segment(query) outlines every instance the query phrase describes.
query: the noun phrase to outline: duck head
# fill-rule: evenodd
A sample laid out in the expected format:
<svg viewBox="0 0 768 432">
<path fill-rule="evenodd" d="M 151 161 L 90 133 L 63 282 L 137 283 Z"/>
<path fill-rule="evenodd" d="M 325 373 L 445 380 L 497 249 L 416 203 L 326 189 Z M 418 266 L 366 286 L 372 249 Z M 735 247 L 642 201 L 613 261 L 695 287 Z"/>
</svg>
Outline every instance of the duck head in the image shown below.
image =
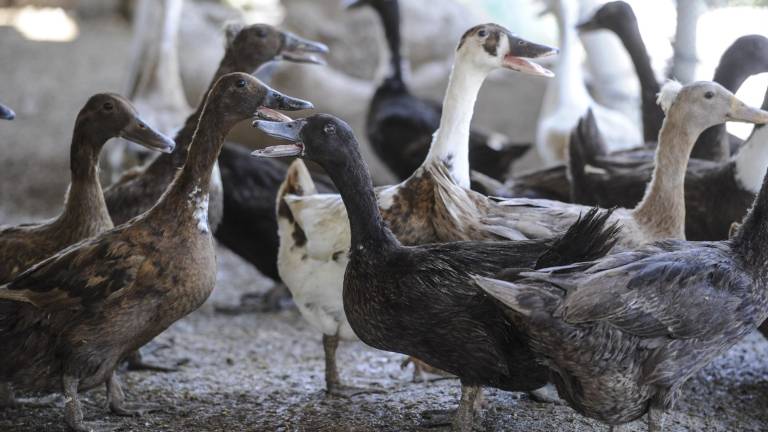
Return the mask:
<svg viewBox="0 0 768 432">
<path fill-rule="evenodd" d="M 0 104 L 0 119 L 7 120 L 11 120 L 15 119 L 15 112 L 11 109 L 8 107 L 2 104 Z"/>
<path fill-rule="evenodd" d="M 211 105 L 214 109 L 219 111 L 222 120 L 230 124 L 234 124 L 243 120 L 255 118 L 279 122 L 292 120 L 275 110 L 292 111 L 310 109 L 315 108 L 310 102 L 288 96 L 273 89 L 254 77 L 248 74 L 236 72 L 222 76 L 213 87 L 206 103 Z"/>
<path fill-rule="evenodd" d="M 715 72 L 714 81 L 717 81 L 730 90 L 737 91 L 741 85 L 749 76 L 760 73 L 768 72 L 768 38 L 761 35 L 752 34 L 740 37 L 731 44 L 722 55 Z"/>
<path fill-rule="evenodd" d="M 317 114 L 306 118 L 285 122 L 255 121 L 252 126 L 273 137 L 288 141 L 290 144 L 278 145 L 252 151 L 252 156 L 274 158 L 279 157 L 298 156 L 310 159 L 325 167 L 346 168 L 338 165 L 348 159 L 344 156 L 356 150 L 357 142 L 350 126 L 342 120 L 328 114 Z"/>
<path fill-rule="evenodd" d="M 736 97 L 729 91 L 719 84 L 707 81 L 700 81 L 683 86 L 673 81 L 664 85 L 659 95 L 659 103 L 667 115 L 667 121 L 675 121 L 680 123 L 696 136 L 704 130 L 712 126 L 730 121 L 764 124 L 768 123 L 768 112 L 747 105 Z"/>
<path fill-rule="evenodd" d="M 125 98 L 117 94 L 109 93 L 102 93 L 92 96 L 81 110 L 77 119 L 77 126 L 84 128 L 86 133 L 95 138 L 97 142 L 102 144 L 111 138 L 119 137 L 143 146 L 149 149 L 166 153 L 171 153 L 175 147 L 175 142 L 170 138 L 152 128 L 142 120 L 134 106 Z"/>
<path fill-rule="evenodd" d="M 553 72 L 529 60 L 550 56 L 558 53 L 558 49 L 543 45 L 537 44 L 516 36 L 512 32 L 497 24 L 490 23 L 476 26 L 471 28 L 462 36 L 457 48 L 457 61 L 469 62 L 474 65 L 489 72 L 498 68 L 504 68 L 530 75 L 550 77 L 554 76 Z"/>
<path fill-rule="evenodd" d="M 226 26 L 227 50 L 226 55 L 237 65 L 236 69 L 243 72 L 254 72 L 260 65 L 273 60 L 284 60 L 301 63 L 326 64 L 321 55 L 328 53 L 328 49 L 324 44 L 302 38 L 292 33 L 279 30 L 267 24 L 244 25 L 240 24 L 230 24 Z"/>
<path fill-rule="evenodd" d="M 581 32 L 588 32 L 603 29 L 611 30 L 619 34 L 624 27 L 633 23 L 636 25 L 637 19 L 630 5 L 620 0 L 607 3 L 598 8 L 590 18 L 580 23 L 576 27 Z"/>
</svg>

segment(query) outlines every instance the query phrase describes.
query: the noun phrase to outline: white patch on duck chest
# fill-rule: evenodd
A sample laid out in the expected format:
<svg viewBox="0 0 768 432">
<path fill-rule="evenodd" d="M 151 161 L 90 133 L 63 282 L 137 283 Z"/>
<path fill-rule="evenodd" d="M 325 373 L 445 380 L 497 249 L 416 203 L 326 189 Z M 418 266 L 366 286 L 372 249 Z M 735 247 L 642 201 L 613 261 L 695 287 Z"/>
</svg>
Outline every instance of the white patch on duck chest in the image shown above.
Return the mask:
<svg viewBox="0 0 768 432">
<path fill-rule="evenodd" d="M 193 217 L 196 221 L 198 230 L 202 233 L 209 233 L 208 213 L 209 201 L 209 196 L 206 192 L 204 195 L 199 187 L 196 187 L 189 195 L 189 205 L 193 207 Z"/>
<path fill-rule="evenodd" d="M 743 145 L 735 157 L 736 167 L 736 178 L 739 184 L 747 190 L 755 194 L 759 192 L 766 169 L 768 165 L 768 126 L 760 126 L 755 129 L 753 133 Z"/>
</svg>

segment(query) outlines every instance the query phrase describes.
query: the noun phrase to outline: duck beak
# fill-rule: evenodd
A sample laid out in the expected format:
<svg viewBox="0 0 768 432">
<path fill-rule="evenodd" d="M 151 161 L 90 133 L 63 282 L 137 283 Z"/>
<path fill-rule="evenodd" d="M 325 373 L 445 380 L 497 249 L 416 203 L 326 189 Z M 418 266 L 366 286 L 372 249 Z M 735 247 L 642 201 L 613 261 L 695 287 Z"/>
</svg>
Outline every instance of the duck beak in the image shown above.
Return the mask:
<svg viewBox="0 0 768 432">
<path fill-rule="evenodd" d="M 311 102 L 288 96 L 266 86 L 266 94 L 261 104 L 261 108 L 268 108 L 273 110 L 292 111 L 314 109 L 314 106 Z"/>
<path fill-rule="evenodd" d="M 7 106 L 0 104 L 0 119 L 7 120 L 11 120 L 15 119 L 15 112 Z"/>
<path fill-rule="evenodd" d="M 344 8 L 348 10 L 358 8 L 368 4 L 370 0 L 344 0 L 342 3 Z"/>
<path fill-rule="evenodd" d="M 148 126 L 144 121 L 135 116 L 128 125 L 124 128 L 119 136 L 149 149 L 165 153 L 172 153 L 175 148 L 175 142 L 170 138 Z"/>
<path fill-rule="evenodd" d="M 749 106 L 737 98 L 733 97 L 730 109 L 726 117 L 728 121 L 744 122 L 758 124 L 764 124 L 768 123 L 768 112 L 760 109 Z"/>
<path fill-rule="evenodd" d="M 283 40 L 283 48 L 277 58 L 298 63 L 308 63 L 312 64 L 325 65 L 326 61 L 320 55 L 326 54 L 330 51 L 327 46 L 321 43 L 302 38 L 290 32 L 282 32 Z"/>
<path fill-rule="evenodd" d="M 591 18 L 584 21 L 576 25 L 576 29 L 581 33 L 585 33 L 593 31 L 600 30 L 601 28 L 597 21 L 596 16 L 592 16 Z"/>
<path fill-rule="evenodd" d="M 553 72 L 530 60 L 531 59 L 541 58 L 551 56 L 556 54 L 560 51 L 556 48 L 531 42 L 508 33 L 509 50 L 505 55 L 503 61 L 503 67 L 515 71 L 530 75 L 538 76 L 551 77 L 555 76 Z"/>
<path fill-rule="evenodd" d="M 299 119 L 288 122 L 274 122 L 257 120 L 252 123 L 252 127 L 261 130 L 270 136 L 292 142 L 290 144 L 271 146 L 256 150 L 251 153 L 252 156 L 273 158 L 293 156 L 302 156 L 304 153 L 304 146 L 301 140 L 301 130 L 307 122 L 303 119 Z"/>
</svg>

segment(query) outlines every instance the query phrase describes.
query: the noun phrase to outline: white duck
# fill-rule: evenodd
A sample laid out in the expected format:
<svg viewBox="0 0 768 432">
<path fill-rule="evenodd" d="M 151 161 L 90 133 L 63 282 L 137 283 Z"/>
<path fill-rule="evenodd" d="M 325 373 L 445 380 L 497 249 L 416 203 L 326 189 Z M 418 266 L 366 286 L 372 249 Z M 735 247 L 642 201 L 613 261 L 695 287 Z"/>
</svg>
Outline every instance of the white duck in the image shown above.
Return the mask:
<svg viewBox="0 0 768 432">
<path fill-rule="evenodd" d="M 576 28 L 579 18 L 579 6 L 577 0 L 546 0 L 547 10 L 553 12 L 557 20 L 560 33 L 560 41 L 561 51 L 558 63 L 555 69 L 556 78 L 550 82 L 545 94 L 537 128 L 536 141 L 536 149 L 547 166 L 565 162 L 570 133 L 588 109 L 592 109 L 605 142 L 612 146 L 607 150 L 614 151 L 638 147 L 644 143 L 639 126 L 621 113 L 610 109 L 597 103 L 589 94 L 584 83 L 581 63 L 578 56 L 579 42 Z"/>
<path fill-rule="evenodd" d="M 486 228 L 480 213 L 488 208 L 487 198 L 470 190 L 468 154 L 470 125 L 477 96 L 485 78 L 495 69 L 504 68 L 541 76 L 551 76 L 551 72 L 526 59 L 554 54 L 557 50 L 520 39 L 498 25 L 487 24 L 474 27 L 465 33 L 459 44 L 444 101 L 440 125 L 426 159 L 411 177 L 397 185 L 376 189 L 385 221 L 404 244 L 418 244 L 454 240 L 483 239 L 501 239 L 504 235 Z M 278 194 L 277 213 L 280 242 L 278 266 L 281 276 L 305 319 L 322 332 L 326 357 L 326 385 L 329 393 L 349 395 L 359 391 L 341 385 L 335 363 L 335 351 L 339 338 L 350 339 L 354 337 L 343 310 L 342 289 L 350 240 L 349 223 L 343 202 L 338 194 L 317 194 L 310 176 L 303 163 L 299 159 L 293 163 Z M 256 152 L 275 152 L 273 148 Z"/>
</svg>

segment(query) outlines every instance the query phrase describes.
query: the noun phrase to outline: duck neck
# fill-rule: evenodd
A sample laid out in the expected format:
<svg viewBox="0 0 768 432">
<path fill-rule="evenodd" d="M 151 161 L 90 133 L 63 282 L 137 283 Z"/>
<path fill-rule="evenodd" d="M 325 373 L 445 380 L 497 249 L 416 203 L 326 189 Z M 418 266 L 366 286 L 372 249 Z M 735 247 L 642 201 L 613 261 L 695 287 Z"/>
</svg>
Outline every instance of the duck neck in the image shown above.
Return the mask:
<svg viewBox="0 0 768 432">
<path fill-rule="evenodd" d="M 458 58 L 454 63 L 443 103 L 443 108 L 439 128 L 435 133 L 430 149 L 424 164 L 435 163 L 443 163 L 448 169 L 455 182 L 462 187 L 469 188 L 470 183 L 469 174 L 469 142 L 470 128 L 474 107 L 479 91 L 488 72 L 475 67 L 468 62 L 463 62 Z"/>
<path fill-rule="evenodd" d="M 351 252 L 380 253 L 387 246 L 399 244 L 384 222 L 379 209 L 372 182 L 367 165 L 361 156 L 356 146 L 350 151 L 332 167 L 325 167 L 331 178 L 338 189 L 347 211 L 350 225 L 351 241 Z"/>
<path fill-rule="evenodd" d="M 651 61 L 639 30 L 635 16 L 622 18 L 623 25 L 618 28 L 616 32 L 630 56 L 637 74 L 641 88 L 641 101 L 645 141 L 655 141 L 658 137 L 664 117 L 664 113 L 655 101 L 660 89 L 659 84 L 651 65 Z"/>
<path fill-rule="evenodd" d="M 403 78 L 401 47 L 400 20 L 399 5 L 397 1 L 390 1 L 383 5 L 376 6 L 375 9 L 381 20 L 389 53 L 389 77 L 402 82 Z"/>
<path fill-rule="evenodd" d="M 207 214 L 209 187 L 213 168 L 229 130 L 237 123 L 229 119 L 209 101 L 203 109 L 199 124 L 192 138 L 188 157 L 181 171 L 168 190 L 151 212 L 155 215 L 170 215 L 174 218 L 179 218 L 179 202 L 181 205 L 183 214 L 189 214 L 194 217 L 182 217 L 182 221 L 190 221 L 196 225 L 201 232 L 208 232 Z M 211 109 L 206 108 L 211 103 Z"/>
<path fill-rule="evenodd" d="M 575 104 L 584 105 L 584 110 L 591 99 L 584 84 L 582 66 L 577 52 L 578 46 L 578 37 L 575 27 L 578 17 L 578 5 L 569 0 L 560 0 L 555 15 L 558 24 L 560 48 L 557 65 L 555 69 L 555 77 L 548 87 L 545 104 L 552 107 L 569 106 Z"/>
<path fill-rule="evenodd" d="M 66 222 L 82 220 L 96 214 L 100 217 L 107 214 L 106 205 L 98 174 L 98 159 L 100 150 L 109 137 L 102 137 L 91 131 L 87 119 L 81 119 L 76 122 L 70 149 L 70 159 L 71 181 L 60 220 Z"/>
<path fill-rule="evenodd" d="M 633 211 L 634 218 L 643 226 L 661 238 L 675 238 L 684 239 L 685 211 L 684 183 L 690 151 L 694 144 L 699 131 L 692 131 L 686 126 L 689 122 L 682 120 L 676 112 L 672 112 L 663 123 L 655 156 L 655 165 L 651 181 L 647 187 L 645 196 Z"/>
<path fill-rule="evenodd" d="M 741 257 L 745 262 L 747 268 L 757 272 L 764 279 L 768 278 L 768 244 L 768 174 L 764 174 L 764 179 L 760 190 L 754 202 L 752 207 L 745 218 L 740 228 L 732 240 L 732 246 L 737 251 L 737 255 Z"/>
<path fill-rule="evenodd" d="M 760 189 L 763 175 L 768 165 L 768 126 L 764 125 L 756 125 L 751 135 L 738 151 L 734 158 L 735 170 L 736 179 L 741 186 L 748 191 L 757 194 Z"/>
</svg>

